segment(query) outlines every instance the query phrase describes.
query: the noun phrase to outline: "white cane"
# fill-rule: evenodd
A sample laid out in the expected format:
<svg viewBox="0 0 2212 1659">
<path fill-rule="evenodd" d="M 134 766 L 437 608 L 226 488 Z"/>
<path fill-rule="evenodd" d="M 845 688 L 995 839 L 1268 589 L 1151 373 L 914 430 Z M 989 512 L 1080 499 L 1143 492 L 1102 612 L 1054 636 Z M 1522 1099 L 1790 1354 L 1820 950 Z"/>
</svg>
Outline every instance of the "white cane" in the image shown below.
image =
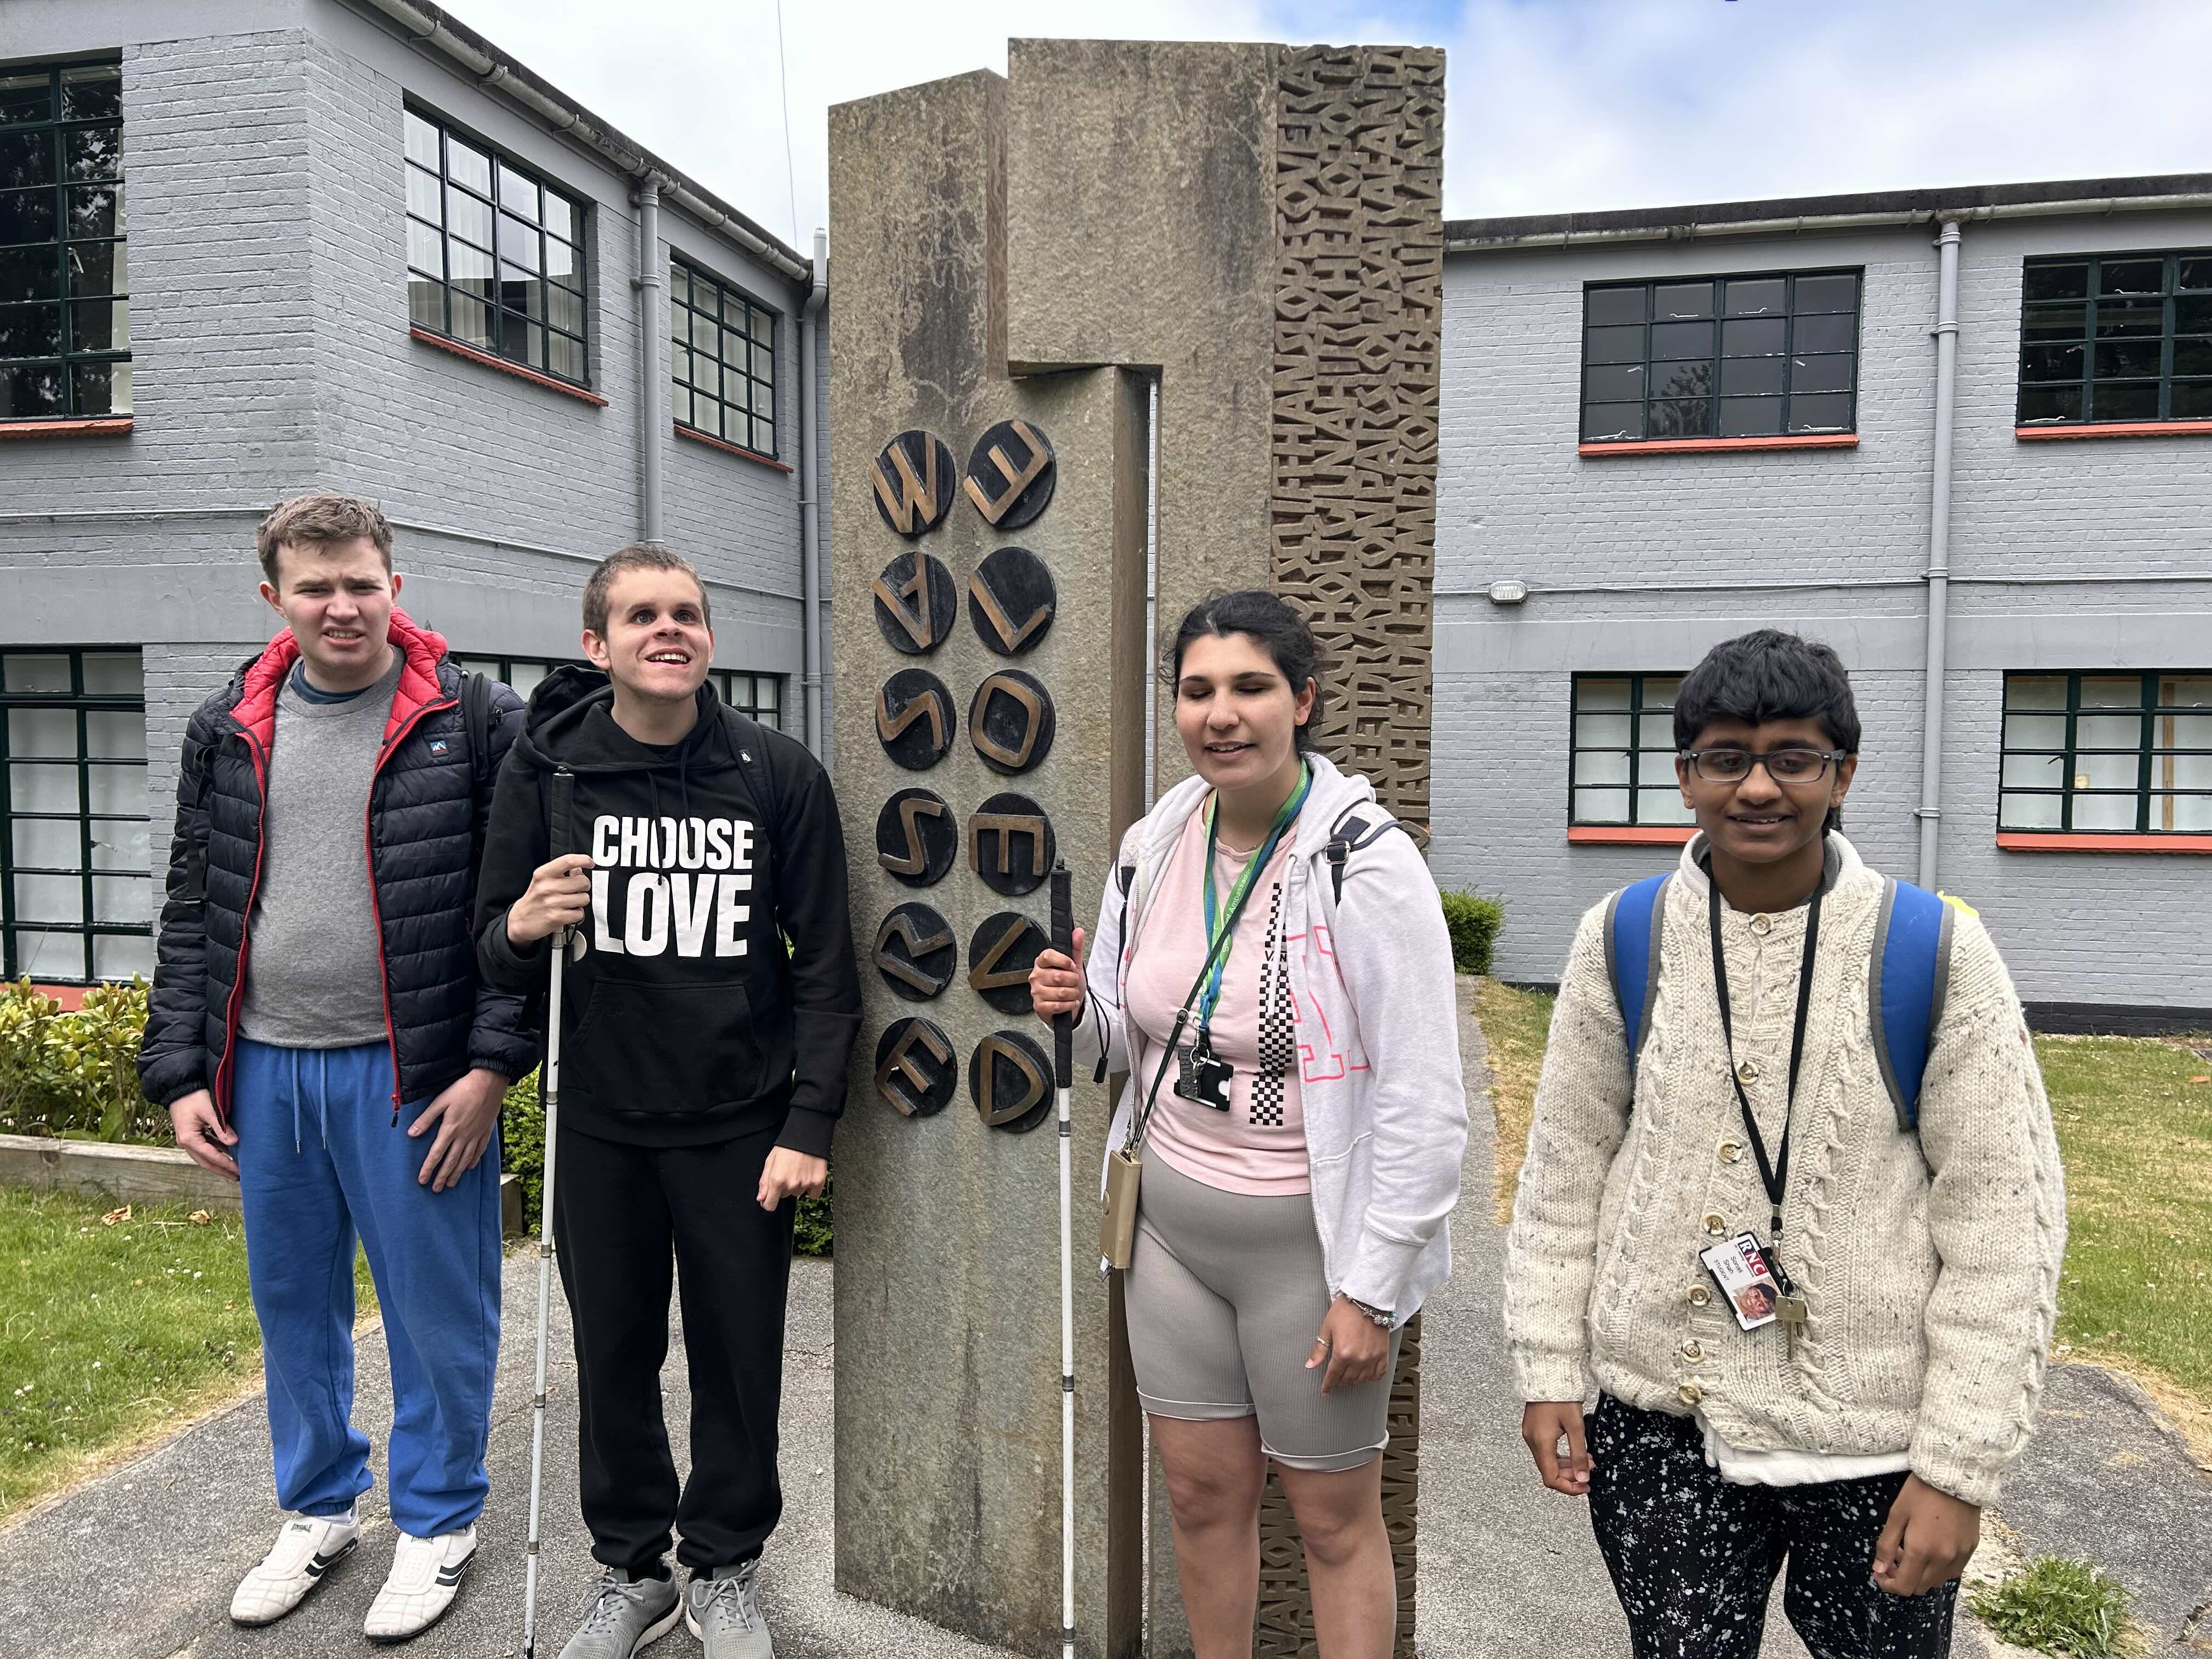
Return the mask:
<svg viewBox="0 0 2212 1659">
<path fill-rule="evenodd" d="M 1071 1206 L 1071 1113 L 1073 1016 L 1063 1012 L 1054 1018 L 1055 1101 L 1058 1125 L 1062 1431 L 1061 1539 L 1063 1576 L 1063 1659 L 1075 1659 L 1074 1522 L 1075 1420 Z M 1064 860 L 1056 861 L 1051 879 L 1052 948 L 1072 959 L 1073 950 L 1070 875 Z"/>
<path fill-rule="evenodd" d="M 534 1659 L 541 1534 L 541 1493 L 547 1388 L 550 1302 L 554 1255 L 554 1209 L 563 976 L 570 931 L 564 927 L 553 935 L 547 1013 L 547 1049 L 543 1074 L 544 1091 L 543 1157 L 537 1297 L 537 1320 L 531 1468 L 526 1565 L 526 1589 L 521 1659 Z M 554 857 L 568 851 L 574 775 L 567 768 L 559 768 L 552 777 L 549 844 Z"/>
</svg>

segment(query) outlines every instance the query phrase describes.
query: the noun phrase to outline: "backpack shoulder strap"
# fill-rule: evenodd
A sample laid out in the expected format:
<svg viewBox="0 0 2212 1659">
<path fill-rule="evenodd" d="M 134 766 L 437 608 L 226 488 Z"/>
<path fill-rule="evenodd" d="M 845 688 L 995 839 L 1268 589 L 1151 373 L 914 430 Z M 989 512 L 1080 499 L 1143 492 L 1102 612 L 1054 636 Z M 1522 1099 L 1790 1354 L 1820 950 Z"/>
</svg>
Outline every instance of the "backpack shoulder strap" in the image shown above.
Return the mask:
<svg viewBox="0 0 2212 1659">
<path fill-rule="evenodd" d="M 477 788 L 480 794 L 487 781 L 489 764 L 489 739 L 493 724 L 490 715 L 491 683 L 487 677 L 475 671 L 464 671 L 459 699 L 465 739 L 469 744 Z"/>
<path fill-rule="evenodd" d="M 1330 867 L 1332 902 L 1340 902 L 1344 877 L 1351 854 L 1372 844 L 1391 830 L 1401 830 L 1413 838 L 1413 833 L 1407 825 L 1376 805 L 1371 809 L 1380 817 L 1377 822 L 1364 816 L 1370 804 L 1361 803 L 1346 809 L 1334 826 L 1324 852 Z"/>
<path fill-rule="evenodd" d="M 1941 1019 L 1947 993 L 1954 919 L 1952 907 L 1936 894 L 1891 878 L 1886 883 L 1876 925 L 1869 975 L 1869 1016 L 1875 1054 L 1901 1129 L 1917 1133 L 1919 1093 L 1934 1030 Z"/>
<path fill-rule="evenodd" d="M 781 876 L 782 848 L 781 799 L 773 769 L 769 761 L 767 731 L 761 724 L 742 710 L 723 703 L 720 716 L 732 724 L 729 735 L 750 792 L 767 816 L 769 851 L 772 871 Z"/>
<path fill-rule="evenodd" d="M 1664 920 L 1663 895 L 1674 872 L 1666 872 L 1644 878 L 1615 893 L 1608 902 L 1603 926 L 1607 967 L 1626 1028 L 1629 1066 L 1632 1079 L 1660 976 Z"/>
</svg>

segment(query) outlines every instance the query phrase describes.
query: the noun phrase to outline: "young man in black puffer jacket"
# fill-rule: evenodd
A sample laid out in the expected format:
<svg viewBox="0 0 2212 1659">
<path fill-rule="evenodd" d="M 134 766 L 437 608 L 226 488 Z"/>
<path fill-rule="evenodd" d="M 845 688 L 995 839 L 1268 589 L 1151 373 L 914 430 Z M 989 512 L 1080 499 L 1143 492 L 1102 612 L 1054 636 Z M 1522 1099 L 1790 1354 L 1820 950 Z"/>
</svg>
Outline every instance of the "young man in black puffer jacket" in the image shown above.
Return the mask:
<svg viewBox="0 0 2212 1659">
<path fill-rule="evenodd" d="M 371 1484 L 368 1439 L 351 1425 L 354 1238 L 365 1246 L 384 1316 L 395 1399 L 389 1449 L 395 1563 L 364 1626 L 373 1640 L 405 1640 L 444 1614 L 471 1559 L 488 1482 L 483 1462 L 499 1324 L 500 1237 L 497 1155 L 488 1157 L 506 1084 L 536 1061 L 520 1002 L 479 984 L 469 923 L 493 780 L 520 724 L 521 702 L 503 685 L 472 698 L 443 641 L 398 611 L 390 526 L 369 502 L 316 495 L 282 503 L 259 527 L 263 595 L 289 626 L 192 715 L 184 746 L 172 856 L 140 1073 L 148 1098 L 169 1109 L 179 1143 L 198 1163 L 240 1182 L 252 1292 L 263 1336 L 279 1504 L 294 1513 L 266 1559 L 240 1583 L 230 1612 L 240 1625 L 268 1624 L 290 1612 L 361 1538 L 354 1506 Z"/>
</svg>

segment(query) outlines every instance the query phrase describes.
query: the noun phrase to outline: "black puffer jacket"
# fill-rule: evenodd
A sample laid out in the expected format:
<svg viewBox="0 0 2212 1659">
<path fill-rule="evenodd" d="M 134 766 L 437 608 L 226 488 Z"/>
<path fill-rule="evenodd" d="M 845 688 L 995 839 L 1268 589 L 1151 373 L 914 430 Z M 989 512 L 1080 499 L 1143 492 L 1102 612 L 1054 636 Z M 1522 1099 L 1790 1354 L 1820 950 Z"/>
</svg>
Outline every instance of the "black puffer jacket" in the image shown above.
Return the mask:
<svg viewBox="0 0 2212 1659">
<path fill-rule="evenodd" d="M 429 1098 L 473 1067 L 519 1077 L 537 1062 L 536 1038 L 525 1030 L 521 1002 L 479 988 L 471 927 L 476 874 L 495 779 L 522 720 L 523 702 L 505 685 L 492 687 L 487 732 L 465 733 L 459 702 L 463 671 L 446 656 L 445 641 L 395 611 L 389 639 L 405 656 L 370 798 L 368 848 L 382 944 L 386 1021 L 398 1077 L 394 1103 Z M 187 726 L 154 986 L 138 1066 L 147 1097 L 163 1107 L 197 1089 L 210 1089 L 218 1111 L 228 1117 L 231 1051 L 242 975 L 251 964 L 248 931 L 258 869 L 266 757 L 275 733 L 276 697 L 300 652 L 289 630 L 195 712 Z M 471 742 L 485 744 L 479 789 Z"/>
</svg>

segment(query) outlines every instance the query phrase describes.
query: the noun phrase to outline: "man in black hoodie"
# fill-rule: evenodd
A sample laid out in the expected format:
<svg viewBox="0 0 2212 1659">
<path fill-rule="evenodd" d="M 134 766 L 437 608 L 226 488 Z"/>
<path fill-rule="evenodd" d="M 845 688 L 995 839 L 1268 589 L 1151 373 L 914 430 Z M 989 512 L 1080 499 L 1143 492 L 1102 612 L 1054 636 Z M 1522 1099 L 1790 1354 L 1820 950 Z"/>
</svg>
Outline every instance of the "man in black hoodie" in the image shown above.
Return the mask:
<svg viewBox="0 0 2212 1659">
<path fill-rule="evenodd" d="M 821 1193 L 860 1008 L 840 820 L 826 774 L 802 745 L 722 704 L 704 684 L 714 647 L 704 587 L 688 562 L 661 548 L 627 547 L 602 562 L 585 588 L 583 647 L 599 672 L 564 666 L 539 684 L 496 790 L 478 890 L 477 945 L 486 981 L 519 994 L 545 984 L 548 939 L 573 927 L 564 997 L 555 1231 L 579 1367 L 581 1509 L 605 1573 L 563 1659 L 625 1659 L 684 1617 L 713 1659 L 766 1659 L 772 1651 L 754 1585 L 759 1555 L 781 1511 L 776 1460 L 782 1341 L 795 1196 Z M 659 1374 L 665 1355 L 672 1250 L 681 1285 L 691 1395 L 691 1473 L 680 1495 L 661 1411 Z M 549 844 L 553 779 L 572 774 L 574 850 Z M 692 1583 L 680 1599 L 665 1560 L 673 1526 Z"/>
</svg>

